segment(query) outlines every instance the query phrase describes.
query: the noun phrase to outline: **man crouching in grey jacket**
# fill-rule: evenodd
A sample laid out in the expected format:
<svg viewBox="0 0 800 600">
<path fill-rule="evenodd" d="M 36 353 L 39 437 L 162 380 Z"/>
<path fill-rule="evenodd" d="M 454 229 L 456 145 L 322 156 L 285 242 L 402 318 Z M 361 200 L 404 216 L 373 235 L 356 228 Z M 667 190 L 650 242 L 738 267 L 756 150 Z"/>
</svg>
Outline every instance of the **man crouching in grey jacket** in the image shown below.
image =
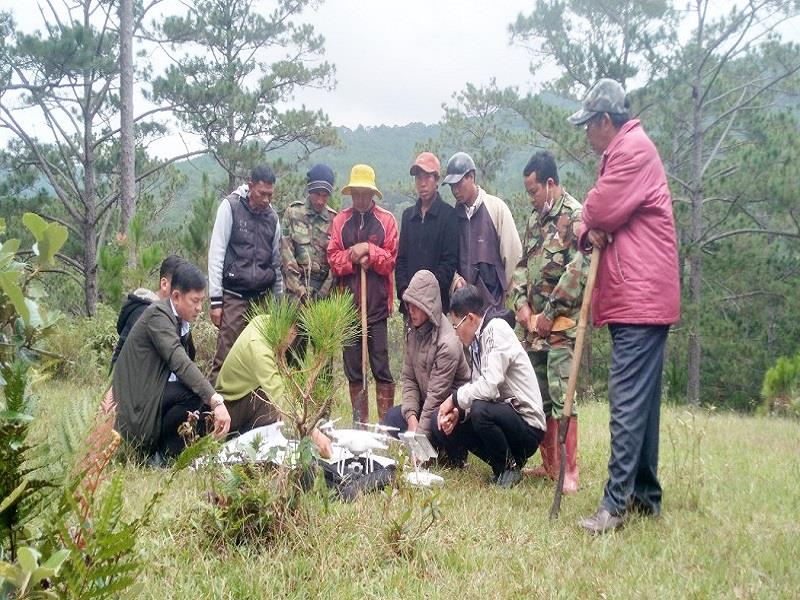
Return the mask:
<svg viewBox="0 0 800 600">
<path fill-rule="evenodd" d="M 436 425 L 439 406 L 456 389 L 469 381 L 469 368 L 461 345 L 448 318 L 442 311 L 440 286 L 434 274 L 426 269 L 415 273 L 403 294 L 409 326 L 406 332 L 406 340 L 402 378 L 402 403 L 388 411 L 384 420 L 385 425 L 396 427 L 401 431 L 418 431 L 426 434 L 436 448 L 445 451 L 450 464 L 460 466 L 466 458 L 466 448 L 449 445 L 452 439 L 442 433 Z"/>
<path fill-rule="evenodd" d="M 521 470 L 528 458 L 534 454 L 543 438 L 546 426 L 541 396 L 535 373 L 525 351 L 510 325 L 503 318 L 492 318 L 492 311 L 485 310 L 483 297 L 475 286 L 469 285 L 456 291 L 451 298 L 450 317 L 457 336 L 465 347 L 469 349 L 472 364 L 471 381 L 461 386 L 441 404 L 438 413 L 438 426 L 448 436 L 455 436 L 466 448 L 491 466 L 493 473 L 492 482 L 506 488 L 512 487 L 522 480 Z"/>
</svg>

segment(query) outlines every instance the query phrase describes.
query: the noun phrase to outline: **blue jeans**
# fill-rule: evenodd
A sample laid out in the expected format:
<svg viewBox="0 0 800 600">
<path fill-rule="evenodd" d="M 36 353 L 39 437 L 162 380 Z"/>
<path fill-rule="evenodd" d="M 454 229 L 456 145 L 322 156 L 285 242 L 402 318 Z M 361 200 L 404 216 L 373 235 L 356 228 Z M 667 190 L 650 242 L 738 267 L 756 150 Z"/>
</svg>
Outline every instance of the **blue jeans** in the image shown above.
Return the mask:
<svg viewBox="0 0 800 600">
<path fill-rule="evenodd" d="M 609 325 L 612 343 L 612 360 L 609 383 L 611 450 L 608 466 L 608 480 L 605 487 L 602 504 L 611 514 L 620 515 L 633 507 L 654 515 L 660 514 L 662 489 L 657 477 L 661 386 L 664 352 L 669 326 L 629 325 Z"/>
</svg>

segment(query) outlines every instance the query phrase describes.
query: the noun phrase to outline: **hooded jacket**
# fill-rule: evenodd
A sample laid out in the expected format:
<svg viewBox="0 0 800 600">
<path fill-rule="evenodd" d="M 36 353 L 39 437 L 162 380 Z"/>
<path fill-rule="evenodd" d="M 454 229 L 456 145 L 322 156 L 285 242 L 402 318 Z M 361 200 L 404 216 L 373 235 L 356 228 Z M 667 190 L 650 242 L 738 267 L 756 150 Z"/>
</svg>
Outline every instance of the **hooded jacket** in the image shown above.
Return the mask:
<svg viewBox="0 0 800 600">
<path fill-rule="evenodd" d="M 439 282 L 431 271 L 421 270 L 413 276 L 403 296 L 403 300 L 420 308 L 428 315 L 428 321 L 417 328 L 410 325 L 407 331 L 405 355 L 402 377 L 402 394 L 401 413 L 406 420 L 413 413 L 419 420 L 419 430 L 430 435 L 432 422 L 436 416 L 439 406 L 455 389 L 469 381 L 470 372 L 461 343 L 458 339 L 449 320 L 442 312 Z"/>
<path fill-rule="evenodd" d="M 118 316 L 116 327 L 119 337 L 112 356 L 111 363 L 111 369 L 113 369 L 128 335 L 136 322 L 147 307 L 152 303 L 158 300 L 158 296 L 153 292 L 145 288 L 137 288 L 134 292 L 130 293 Z"/>
<path fill-rule="evenodd" d="M 642 128 L 639 121 L 634 119 L 625 123 L 604 152 L 600 163 L 598 179 L 588 194 L 583 207 L 579 241 L 580 248 L 586 250 L 588 230 L 597 229 L 613 234 L 613 241 L 602 250 L 591 307 L 594 326 L 608 324 L 661 325 L 676 323 L 680 316 L 680 286 L 679 282 L 677 244 L 671 198 L 663 165 L 656 148 Z"/>
</svg>

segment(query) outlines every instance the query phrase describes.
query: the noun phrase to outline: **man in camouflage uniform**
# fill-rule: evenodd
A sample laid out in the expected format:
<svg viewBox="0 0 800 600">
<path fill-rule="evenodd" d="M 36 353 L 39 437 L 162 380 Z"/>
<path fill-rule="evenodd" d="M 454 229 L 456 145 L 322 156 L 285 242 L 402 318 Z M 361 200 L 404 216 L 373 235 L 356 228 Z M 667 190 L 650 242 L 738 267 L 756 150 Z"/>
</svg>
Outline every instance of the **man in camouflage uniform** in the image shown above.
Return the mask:
<svg viewBox="0 0 800 600">
<path fill-rule="evenodd" d="M 581 221 L 581 205 L 560 186 L 555 158 L 548 152 L 537 152 L 524 168 L 524 185 L 533 205 L 533 210 L 528 220 L 523 247 L 523 255 L 516 269 L 511 295 L 518 321 L 525 330 L 523 342 L 537 376 L 547 419 L 546 439 L 540 447 L 543 464 L 531 474 L 557 478 L 559 469 L 558 434 L 558 420 L 562 414 L 569 375 L 572 363 L 576 329 L 588 265 L 578 248 L 578 231 Z M 564 493 L 572 493 L 578 490 L 577 442 L 577 419 L 573 416 L 568 429 Z"/>
<path fill-rule="evenodd" d="M 328 297 L 334 279 L 327 260 L 327 248 L 330 237 L 329 231 L 331 223 L 336 212 L 327 204 L 332 192 L 334 180 L 334 173 L 328 165 L 316 164 L 307 172 L 307 186 L 308 196 L 305 201 L 296 201 L 289 206 L 284 213 L 281 246 L 284 279 L 286 292 L 297 301 L 303 303 L 308 301 Z"/>
</svg>

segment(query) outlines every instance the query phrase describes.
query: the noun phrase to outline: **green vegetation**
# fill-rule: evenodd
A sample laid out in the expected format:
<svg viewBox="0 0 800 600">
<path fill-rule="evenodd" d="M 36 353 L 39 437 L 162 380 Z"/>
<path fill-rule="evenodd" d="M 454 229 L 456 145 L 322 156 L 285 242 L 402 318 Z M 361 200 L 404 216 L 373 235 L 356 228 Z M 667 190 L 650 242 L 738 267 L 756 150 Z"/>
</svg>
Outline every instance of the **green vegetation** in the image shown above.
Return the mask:
<svg viewBox="0 0 800 600">
<path fill-rule="evenodd" d="M 464 472 L 441 471 L 447 482 L 438 495 L 439 517 L 427 531 L 415 520 L 410 529 L 425 532 L 404 541 L 408 551 L 400 556 L 390 538 L 403 514 L 405 503 L 391 503 L 384 494 L 369 495 L 350 505 L 335 503 L 318 507 L 313 527 L 302 536 L 288 534 L 267 547 L 222 543 L 212 546 L 195 519 L 206 503 L 204 480 L 195 472 L 182 472 L 159 507 L 138 542 L 148 567 L 137 581 L 142 587 L 137 597 L 202 598 L 288 597 L 465 598 L 792 598 L 800 588 L 798 502 L 800 491 L 800 444 L 796 422 L 760 417 L 694 412 L 667 406 L 662 412 L 661 477 L 665 492 L 664 513 L 657 521 L 637 517 L 622 532 L 595 540 L 579 530 L 575 521 L 595 509 L 605 480 L 608 448 L 607 409 L 604 403 L 590 401 L 581 406 L 581 492 L 564 499 L 559 520 L 550 524 L 547 516 L 552 497 L 552 483 L 529 479 L 509 492 L 487 486 L 488 468 L 473 460 Z M 48 383 L 37 390 L 48 401 L 39 427 L 53 427 L 72 402 L 95 403 L 103 388 Z M 127 488 L 126 507 L 137 507 L 163 484 L 163 471 L 118 464 L 110 469 L 121 476 Z M 418 509 L 430 496 L 424 491 L 408 491 Z M 339 395 L 335 412 L 341 415 L 350 410 L 344 394 Z"/>
</svg>

